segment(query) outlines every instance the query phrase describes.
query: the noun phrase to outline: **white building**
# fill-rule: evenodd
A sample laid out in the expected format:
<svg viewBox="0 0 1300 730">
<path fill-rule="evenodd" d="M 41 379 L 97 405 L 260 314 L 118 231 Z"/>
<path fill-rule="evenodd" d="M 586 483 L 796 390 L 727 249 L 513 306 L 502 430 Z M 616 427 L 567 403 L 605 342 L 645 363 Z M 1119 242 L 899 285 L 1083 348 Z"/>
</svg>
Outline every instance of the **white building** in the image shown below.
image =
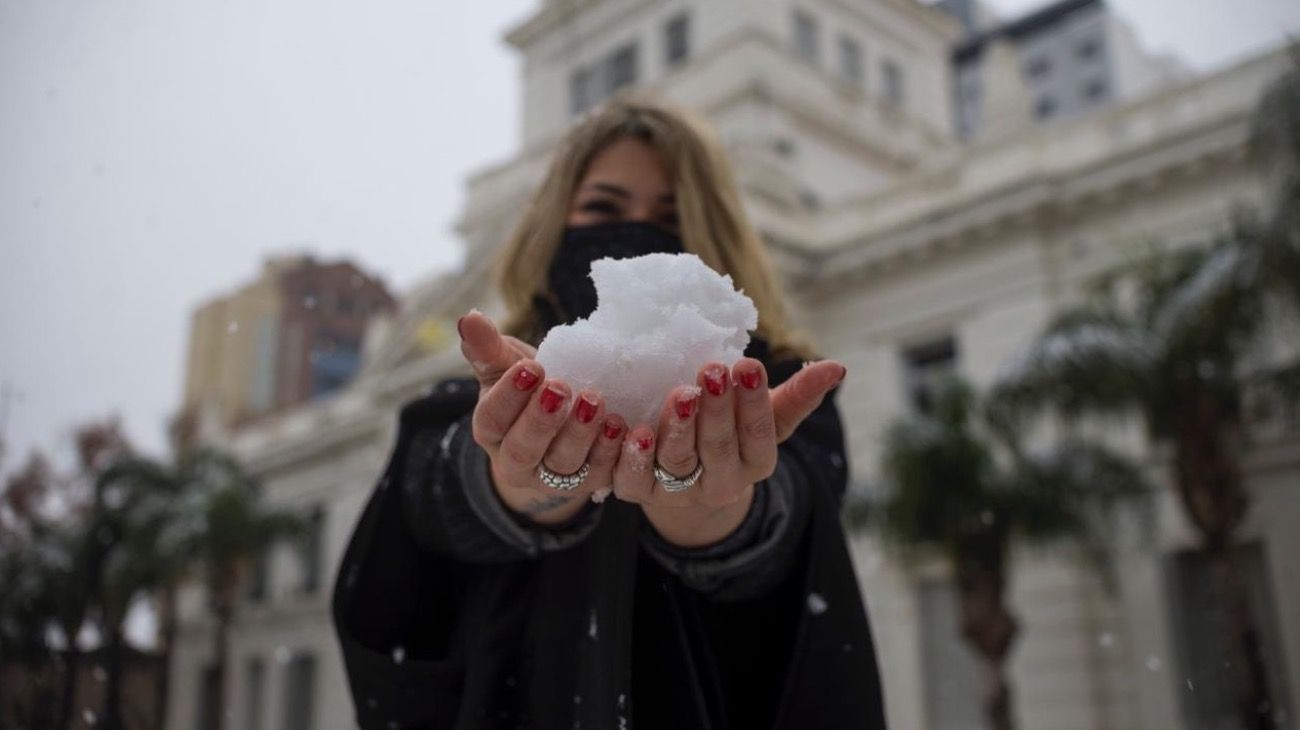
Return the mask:
<svg viewBox="0 0 1300 730">
<path fill-rule="evenodd" d="M 522 138 L 517 155 L 471 177 L 460 229 L 469 250 L 464 270 L 407 293 L 400 314 L 367 343 L 365 369 L 355 384 L 337 396 L 230 435 L 229 443 L 262 476 L 274 501 L 322 514 L 319 547 L 330 578 L 391 445 L 397 407 L 448 373 L 463 371 L 459 353 L 440 333 L 471 305 L 496 313 L 486 273 L 494 253 L 542 173 L 552 144 L 576 113 L 625 83 L 651 87 L 710 116 L 728 147 L 748 206 L 789 286 L 793 310 L 828 355 L 843 360 L 851 372 L 839 400 L 848 430 L 855 483 L 872 483 L 882 428 L 908 407 L 909 392 L 936 368 L 953 368 L 980 385 L 1037 332 L 1052 310 L 1075 299 L 1085 278 L 1113 264 L 1125 245 L 1150 239 L 1191 244 L 1224 225 L 1232 205 L 1261 196 L 1243 154 L 1250 114 L 1258 93 L 1286 64 L 1281 52 L 1252 59 L 1216 74 L 1052 124 L 1037 126 L 1029 115 L 1007 116 L 994 133 L 965 144 L 954 135 L 950 55 L 962 32 L 952 17 L 911 0 L 549 0 L 507 37 L 523 58 Z M 1023 628 L 1010 665 L 1019 726 L 1037 729 L 1185 728 L 1214 696 L 1186 666 L 1199 630 L 1192 534 L 1172 498 L 1161 497 L 1153 539 L 1119 547 L 1119 591 L 1108 595 L 1091 572 L 1065 554 L 1019 555 L 1010 599 Z M 234 728 L 352 728 L 352 709 L 328 611 L 328 585 L 311 582 L 312 563 L 286 548 L 271 557 L 264 596 L 245 605 L 234 631 L 226 698 Z M 935 730 L 975 727 L 973 662 L 956 639 L 955 610 L 943 565 L 902 567 L 861 534 L 852 543 L 878 644 L 891 728 Z M 1300 454 L 1295 431 L 1280 430 L 1259 442 L 1249 459 L 1254 506 L 1246 532 L 1255 556 L 1253 584 L 1274 598 L 1266 631 L 1289 718 L 1300 703 L 1300 494 Z M 202 590 L 196 587 L 183 593 L 181 641 L 173 660 L 170 728 L 194 727 L 211 643 Z"/>
</svg>

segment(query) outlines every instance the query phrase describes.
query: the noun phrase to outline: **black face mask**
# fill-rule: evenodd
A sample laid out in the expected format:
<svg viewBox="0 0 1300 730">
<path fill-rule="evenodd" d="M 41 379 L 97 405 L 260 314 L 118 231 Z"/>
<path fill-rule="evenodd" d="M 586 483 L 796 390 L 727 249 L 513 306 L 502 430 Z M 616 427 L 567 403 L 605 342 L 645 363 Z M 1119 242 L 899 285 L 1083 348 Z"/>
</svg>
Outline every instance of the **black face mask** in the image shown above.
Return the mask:
<svg viewBox="0 0 1300 730">
<path fill-rule="evenodd" d="M 619 222 L 586 226 L 565 228 L 561 243 L 548 271 L 548 285 L 553 298 L 553 303 L 560 311 L 554 312 L 557 323 L 568 323 L 590 316 L 596 307 L 597 301 L 594 284 L 589 275 L 591 263 L 602 258 L 625 259 L 653 253 L 684 253 L 684 248 L 679 237 L 655 225 L 643 222 Z"/>
</svg>

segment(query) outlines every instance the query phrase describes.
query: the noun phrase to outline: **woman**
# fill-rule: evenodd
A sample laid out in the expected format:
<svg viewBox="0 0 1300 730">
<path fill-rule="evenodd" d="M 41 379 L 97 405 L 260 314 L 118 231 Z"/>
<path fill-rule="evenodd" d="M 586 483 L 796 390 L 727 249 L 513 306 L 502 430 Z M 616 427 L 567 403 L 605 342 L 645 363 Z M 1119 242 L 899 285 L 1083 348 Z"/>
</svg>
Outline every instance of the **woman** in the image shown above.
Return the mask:
<svg viewBox="0 0 1300 730">
<path fill-rule="evenodd" d="M 503 336 L 486 316 L 473 311 L 458 322 L 463 352 L 476 378 L 445 382 L 403 409 L 395 451 L 352 536 L 336 584 L 333 612 L 361 727 L 880 728 L 884 724 L 873 645 L 837 515 L 846 480 L 841 422 L 828 394 L 843 379 L 844 367 L 829 360 L 805 366 L 807 349 L 787 325 L 761 243 L 744 216 L 721 149 L 697 121 L 653 102 L 620 98 L 572 129 L 501 257 L 500 285 L 508 313 Z M 731 367 L 711 362 L 700 369 L 697 389 L 683 386 L 668 394 L 658 424 L 631 424 L 605 409 L 601 395 L 547 377 L 532 349 L 550 327 L 589 315 L 596 303 L 588 265 L 597 258 L 683 251 L 732 276 L 759 309 L 759 327 L 745 357 Z"/>
</svg>

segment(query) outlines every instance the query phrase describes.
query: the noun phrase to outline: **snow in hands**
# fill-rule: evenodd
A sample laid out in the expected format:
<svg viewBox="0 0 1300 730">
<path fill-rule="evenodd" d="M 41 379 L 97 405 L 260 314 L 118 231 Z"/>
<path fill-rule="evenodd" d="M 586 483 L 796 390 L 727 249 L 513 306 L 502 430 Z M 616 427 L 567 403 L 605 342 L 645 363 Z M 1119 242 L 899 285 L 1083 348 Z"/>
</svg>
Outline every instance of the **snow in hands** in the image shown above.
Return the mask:
<svg viewBox="0 0 1300 730">
<path fill-rule="evenodd" d="M 730 366 L 740 359 L 759 318 L 753 302 L 734 287 L 731 277 L 714 272 L 693 254 L 658 254 L 626 259 L 600 259 L 590 267 L 598 298 L 598 307 L 589 318 L 551 329 L 538 348 L 537 358 L 550 376 L 564 379 L 576 389 L 591 388 L 603 394 L 610 412 L 621 414 L 630 424 L 655 424 L 664 399 L 675 385 L 694 385 L 699 368 L 714 360 Z"/>
</svg>

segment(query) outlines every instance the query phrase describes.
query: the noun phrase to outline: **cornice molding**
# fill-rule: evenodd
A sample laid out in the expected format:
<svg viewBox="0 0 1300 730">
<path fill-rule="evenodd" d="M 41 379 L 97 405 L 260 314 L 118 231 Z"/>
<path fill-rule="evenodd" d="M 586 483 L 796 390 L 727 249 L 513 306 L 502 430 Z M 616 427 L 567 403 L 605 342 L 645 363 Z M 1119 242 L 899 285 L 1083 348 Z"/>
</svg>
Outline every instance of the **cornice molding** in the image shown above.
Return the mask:
<svg viewBox="0 0 1300 730">
<path fill-rule="evenodd" d="M 886 230 L 865 233 L 828 252 L 807 254 L 810 261 L 808 281 L 825 290 L 827 284 L 861 280 L 879 273 L 894 273 L 909 262 L 921 261 L 946 251 L 963 248 L 993 239 L 998 233 L 1051 214 L 1083 215 L 1085 207 L 1116 201 L 1125 191 L 1138 184 L 1148 189 L 1161 184 L 1167 174 L 1181 170 L 1187 177 L 1204 177 L 1223 165 L 1244 164 L 1249 121 L 1245 113 L 1214 121 L 1188 133 L 1163 138 L 1141 150 L 1120 150 L 1083 168 L 1028 175 L 998 189 L 919 214 Z"/>
</svg>

